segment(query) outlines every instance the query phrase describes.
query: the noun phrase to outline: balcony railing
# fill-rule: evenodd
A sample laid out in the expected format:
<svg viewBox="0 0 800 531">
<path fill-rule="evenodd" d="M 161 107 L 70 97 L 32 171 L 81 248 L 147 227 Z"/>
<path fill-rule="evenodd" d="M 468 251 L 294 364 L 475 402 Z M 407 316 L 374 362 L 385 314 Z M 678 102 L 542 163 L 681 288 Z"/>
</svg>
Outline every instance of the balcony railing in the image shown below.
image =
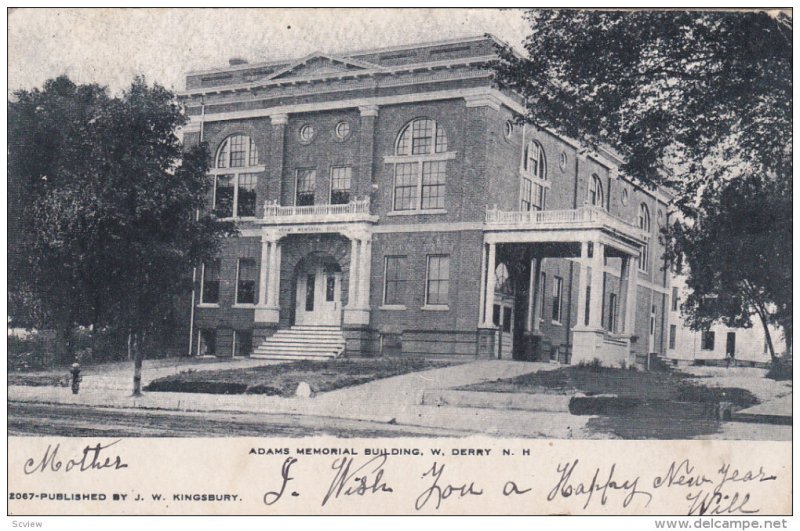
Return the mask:
<svg viewBox="0 0 800 531">
<path fill-rule="evenodd" d="M 263 221 L 268 224 L 334 222 L 363 221 L 370 221 L 374 218 L 370 213 L 370 201 L 368 197 L 363 199 L 354 199 L 345 204 L 327 204 L 303 206 L 284 206 L 271 202 L 267 202 L 264 207 Z"/>
<path fill-rule="evenodd" d="M 486 211 L 486 224 L 492 226 L 510 226 L 514 228 L 555 228 L 588 227 L 592 228 L 603 227 L 629 234 L 633 234 L 639 237 L 645 237 L 644 233 L 636 226 L 612 215 L 600 208 L 592 206 L 585 206 L 577 209 L 563 210 L 524 211 L 505 211 L 490 207 Z"/>
</svg>

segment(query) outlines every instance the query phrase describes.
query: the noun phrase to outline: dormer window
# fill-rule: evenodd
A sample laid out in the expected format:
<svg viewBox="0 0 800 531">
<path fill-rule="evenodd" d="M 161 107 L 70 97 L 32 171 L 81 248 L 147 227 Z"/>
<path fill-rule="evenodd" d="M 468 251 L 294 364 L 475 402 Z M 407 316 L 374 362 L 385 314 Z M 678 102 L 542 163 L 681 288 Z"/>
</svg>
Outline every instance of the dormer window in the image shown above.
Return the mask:
<svg viewBox="0 0 800 531">
<path fill-rule="evenodd" d="M 545 205 L 545 199 L 547 183 L 546 180 L 546 162 L 543 148 L 537 141 L 530 141 L 526 146 L 524 151 L 523 160 L 521 192 L 521 210 L 525 211 L 536 210 L 543 210 Z"/>
<path fill-rule="evenodd" d="M 246 217 L 254 217 L 256 213 L 256 198 L 257 172 L 263 171 L 263 166 L 259 166 L 259 154 L 254 141 L 247 135 L 236 134 L 228 137 L 220 144 L 215 157 L 214 180 L 214 192 L 212 208 L 216 215 L 221 218 Z"/>
<path fill-rule="evenodd" d="M 445 208 L 447 160 L 454 158 L 455 153 L 448 151 L 448 141 L 446 131 L 435 121 L 428 118 L 417 118 L 406 124 L 399 133 L 395 145 L 395 154 L 385 159 L 395 165 L 393 195 L 392 203 L 394 212 L 412 213 L 443 213 Z"/>
</svg>

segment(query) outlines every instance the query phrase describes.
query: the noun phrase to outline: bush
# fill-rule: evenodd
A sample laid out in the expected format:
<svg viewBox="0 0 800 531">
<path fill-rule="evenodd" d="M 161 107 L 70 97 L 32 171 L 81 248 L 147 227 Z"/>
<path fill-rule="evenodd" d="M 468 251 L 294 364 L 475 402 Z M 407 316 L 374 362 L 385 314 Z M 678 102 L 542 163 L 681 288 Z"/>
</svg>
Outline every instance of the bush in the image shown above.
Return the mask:
<svg viewBox="0 0 800 531">
<path fill-rule="evenodd" d="M 578 363 L 578 367 L 587 368 L 593 371 L 597 371 L 597 372 L 601 371 L 604 367 L 600 359 L 595 357 L 592 361 L 588 362 L 584 360 Z"/>
</svg>

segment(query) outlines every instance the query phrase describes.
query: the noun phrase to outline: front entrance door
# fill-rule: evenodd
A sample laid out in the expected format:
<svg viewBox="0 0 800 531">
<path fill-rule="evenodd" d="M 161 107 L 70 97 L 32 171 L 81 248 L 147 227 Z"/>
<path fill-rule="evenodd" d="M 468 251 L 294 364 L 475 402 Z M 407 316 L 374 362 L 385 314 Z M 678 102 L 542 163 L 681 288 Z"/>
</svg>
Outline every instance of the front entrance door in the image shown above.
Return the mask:
<svg viewBox="0 0 800 531">
<path fill-rule="evenodd" d="M 341 272 L 337 266 L 329 265 L 315 265 L 307 268 L 300 272 L 297 279 L 296 324 L 301 325 L 339 325 L 341 321 Z"/>
</svg>

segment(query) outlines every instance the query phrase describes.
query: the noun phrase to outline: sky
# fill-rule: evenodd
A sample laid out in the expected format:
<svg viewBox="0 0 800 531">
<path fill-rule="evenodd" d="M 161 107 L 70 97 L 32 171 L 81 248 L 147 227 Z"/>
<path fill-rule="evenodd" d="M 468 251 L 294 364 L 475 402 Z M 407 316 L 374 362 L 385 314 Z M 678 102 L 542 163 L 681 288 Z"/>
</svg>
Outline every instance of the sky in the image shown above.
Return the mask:
<svg viewBox="0 0 800 531">
<path fill-rule="evenodd" d="M 157 82 L 173 90 L 184 90 L 186 72 L 226 65 L 231 57 L 241 57 L 252 63 L 301 57 L 317 50 L 333 54 L 364 49 L 417 43 L 490 33 L 518 48 L 529 30 L 520 10 L 466 9 L 183 9 L 177 8 L 129 9 L 121 8 L 52 9 L 16 9 L 9 14 L 9 54 L 8 91 L 41 87 L 45 80 L 64 74 L 79 83 L 97 82 L 115 93 L 127 86 L 135 75 L 144 74 L 149 82 Z"/>
</svg>

